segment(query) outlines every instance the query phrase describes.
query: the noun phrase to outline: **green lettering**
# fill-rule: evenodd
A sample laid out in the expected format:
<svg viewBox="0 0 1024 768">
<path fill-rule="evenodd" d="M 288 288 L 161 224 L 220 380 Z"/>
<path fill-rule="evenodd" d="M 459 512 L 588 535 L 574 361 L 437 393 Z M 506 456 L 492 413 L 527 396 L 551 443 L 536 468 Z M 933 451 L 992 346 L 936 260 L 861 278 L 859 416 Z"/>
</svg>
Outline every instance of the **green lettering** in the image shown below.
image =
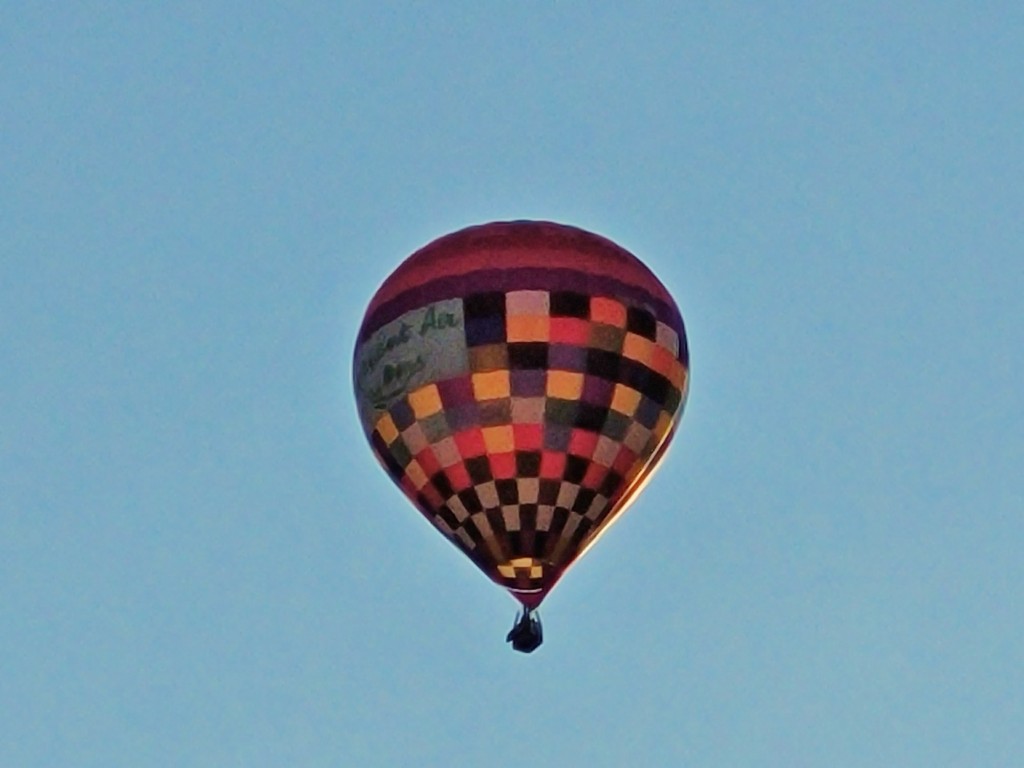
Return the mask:
<svg viewBox="0 0 1024 768">
<path fill-rule="evenodd" d="M 427 331 L 432 329 L 436 330 L 438 328 L 435 308 L 432 304 L 427 310 L 422 321 L 419 332 L 421 336 L 425 335 Z"/>
<path fill-rule="evenodd" d="M 448 312 L 438 312 L 435 306 L 431 305 L 426 311 L 423 319 L 421 323 L 419 332 L 421 336 L 426 335 L 429 330 L 437 331 L 449 328 L 458 328 L 458 319 L 455 314 Z"/>
</svg>

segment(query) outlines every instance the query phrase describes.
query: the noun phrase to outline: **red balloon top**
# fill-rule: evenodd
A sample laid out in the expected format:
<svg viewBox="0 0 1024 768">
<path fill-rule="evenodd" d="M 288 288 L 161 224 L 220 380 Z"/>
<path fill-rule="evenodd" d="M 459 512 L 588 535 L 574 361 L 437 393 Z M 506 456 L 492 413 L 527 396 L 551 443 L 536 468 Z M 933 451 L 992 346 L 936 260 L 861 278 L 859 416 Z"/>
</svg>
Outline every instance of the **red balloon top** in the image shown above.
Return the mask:
<svg viewBox="0 0 1024 768">
<path fill-rule="evenodd" d="M 508 221 L 472 226 L 436 239 L 409 256 L 381 286 L 369 304 L 360 338 L 364 338 L 375 326 L 388 321 L 400 308 L 388 313 L 388 305 L 399 303 L 403 294 L 420 291 L 426 285 L 456 281 L 471 273 L 487 270 L 564 270 L 586 274 L 590 283 L 612 282 L 633 289 L 646 300 L 662 305 L 667 321 L 681 330 L 681 319 L 674 301 L 657 277 L 634 255 L 606 238 L 575 227 L 551 222 L 529 221 Z"/>
</svg>

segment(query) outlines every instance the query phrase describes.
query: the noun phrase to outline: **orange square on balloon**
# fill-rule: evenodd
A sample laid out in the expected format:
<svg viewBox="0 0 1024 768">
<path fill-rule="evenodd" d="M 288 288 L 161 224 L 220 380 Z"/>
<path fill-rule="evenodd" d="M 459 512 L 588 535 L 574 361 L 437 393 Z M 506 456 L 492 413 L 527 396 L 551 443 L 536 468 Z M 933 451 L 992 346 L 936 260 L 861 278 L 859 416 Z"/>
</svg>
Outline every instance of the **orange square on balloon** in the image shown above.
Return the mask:
<svg viewBox="0 0 1024 768">
<path fill-rule="evenodd" d="M 405 469 L 406 474 L 413 483 L 414 487 L 418 490 L 422 488 L 427 483 L 429 479 L 420 464 L 413 458 Z"/>
<path fill-rule="evenodd" d="M 623 356 L 646 364 L 651 360 L 656 346 L 652 341 L 634 333 L 627 333 L 624 340 L 622 352 Z"/>
<path fill-rule="evenodd" d="M 583 373 L 556 370 L 548 371 L 546 386 L 546 393 L 549 397 L 553 397 L 565 400 L 578 400 L 582 396 L 584 381 Z"/>
<path fill-rule="evenodd" d="M 667 378 L 671 378 L 672 369 L 677 362 L 675 355 L 666 347 L 659 345 L 655 345 L 652 354 L 649 366 L 654 370 Z"/>
<path fill-rule="evenodd" d="M 616 300 L 604 297 L 592 297 L 590 305 L 590 318 L 592 322 L 606 324 L 621 328 L 626 327 L 627 315 L 626 307 Z"/>
<path fill-rule="evenodd" d="M 399 436 L 399 431 L 392 418 L 389 413 L 384 413 L 375 426 L 376 430 L 387 445 L 391 445 Z"/>
<path fill-rule="evenodd" d="M 478 401 L 501 398 L 510 396 L 510 382 L 508 370 L 496 370 L 491 372 L 474 373 L 471 378 L 474 396 Z"/>
<path fill-rule="evenodd" d="M 627 416 L 631 416 L 635 413 L 640 401 L 641 397 L 640 393 L 630 387 L 623 384 L 616 384 L 613 394 L 612 401 L 610 407 L 614 410 Z"/>
<path fill-rule="evenodd" d="M 506 320 L 508 342 L 545 342 L 549 340 L 549 317 L 536 315 L 509 315 Z"/>
<path fill-rule="evenodd" d="M 487 453 L 506 453 L 514 450 L 513 433 L 511 425 L 502 425 L 504 426 L 486 427 L 481 430 L 483 439 Z"/>
<path fill-rule="evenodd" d="M 437 386 L 433 383 L 411 392 L 408 396 L 408 400 L 417 420 L 424 419 L 438 412 L 443 408 Z"/>
<path fill-rule="evenodd" d="M 686 367 L 679 361 L 675 359 L 668 375 L 669 381 L 678 389 L 685 392 L 686 387 L 687 371 Z"/>
</svg>

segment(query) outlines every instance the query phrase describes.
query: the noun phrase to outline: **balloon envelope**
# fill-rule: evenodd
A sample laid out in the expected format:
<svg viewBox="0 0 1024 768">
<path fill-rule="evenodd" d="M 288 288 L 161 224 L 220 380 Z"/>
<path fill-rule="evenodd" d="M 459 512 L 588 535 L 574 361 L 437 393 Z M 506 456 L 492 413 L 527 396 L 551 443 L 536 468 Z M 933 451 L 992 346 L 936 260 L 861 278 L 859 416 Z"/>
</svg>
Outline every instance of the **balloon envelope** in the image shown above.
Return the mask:
<svg viewBox="0 0 1024 768">
<path fill-rule="evenodd" d="M 355 348 L 354 385 L 361 422 L 377 459 L 418 510 L 480 569 L 529 608 L 537 606 L 569 566 L 606 530 L 656 468 L 681 418 L 688 385 L 688 352 L 682 317 L 668 291 L 636 257 L 606 239 L 576 228 L 547 222 L 516 221 L 479 225 L 442 237 L 411 255 L 380 287 L 366 311 Z"/>
</svg>

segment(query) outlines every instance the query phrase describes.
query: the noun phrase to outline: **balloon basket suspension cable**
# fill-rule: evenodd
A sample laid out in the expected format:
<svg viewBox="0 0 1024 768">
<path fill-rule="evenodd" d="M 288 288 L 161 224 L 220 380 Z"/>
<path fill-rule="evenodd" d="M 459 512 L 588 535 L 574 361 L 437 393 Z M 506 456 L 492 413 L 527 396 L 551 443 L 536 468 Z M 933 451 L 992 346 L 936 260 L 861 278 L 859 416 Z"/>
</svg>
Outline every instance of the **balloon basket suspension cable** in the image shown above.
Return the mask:
<svg viewBox="0 0 1024 768">
<path fill-rule="evenodd" d="M 539 615 L 535 613 L 528 607 L 524 607 L 522 615 L 518 616 L 515 624 L 506 637 L 506 641 L 512 644 L 513 649 L 525 653 L 531 653 L 543 643 L 543 631 Z"/>
</svg>

